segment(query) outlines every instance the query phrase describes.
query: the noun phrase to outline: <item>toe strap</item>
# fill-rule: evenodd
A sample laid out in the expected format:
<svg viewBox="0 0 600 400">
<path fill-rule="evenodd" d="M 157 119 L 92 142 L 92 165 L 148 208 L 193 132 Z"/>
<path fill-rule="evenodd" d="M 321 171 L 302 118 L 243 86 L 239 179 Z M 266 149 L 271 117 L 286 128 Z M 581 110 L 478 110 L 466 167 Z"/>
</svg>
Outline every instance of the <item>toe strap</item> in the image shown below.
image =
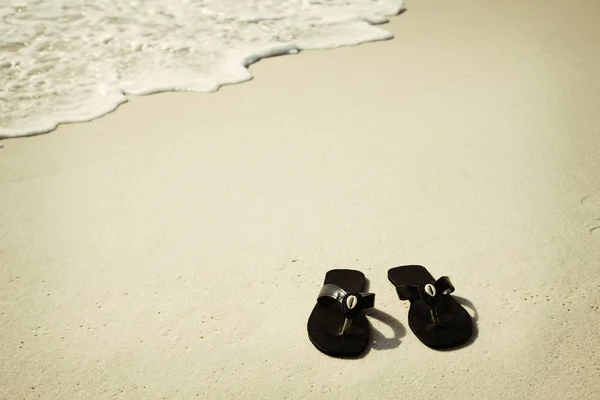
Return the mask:
<svg viewBox="0 0 600 400">
<path fill-rule="evenodd" d="M 414 300 L 420 298 L 429 306 L 431 317 L 433 322 L 436 326 L 441 324 L 440 318 L 436 310 L 436 306 L 442 297 L 448 295 L 454 291 L 455 289 L 448 276 L 444 276 L 433 282 L 422 282 L 416 286 L 413 285 L 397 286 L 397 292 L 401 300 Z"/>
<path fill-rule="evenodd" d="M 441 294 L 439 295 L 444 295 L 452 293 L 455 289 L 452 283 L 449 278 L 450 277 L 445 276 L 441 276 L 434 284 L 436 291 Z"/>
<path fill-rule="evenodd" d="M 340 303 L 343 315 L 349 318 L 357 314 L 362 310 L 374 307 L 375 294 L 371 293 L 348 293 L 343 289 L 336 285 L 330 284 L 325 284 L 320 291 L 317 301 L 321 302 L 327 299 L 333 299 Z"/>
<path fill-rule="evenodd" d="M 423 282 L 418 285 L 400 285 L 396 287 L 397 293 L 401 300 L 413 300 L 421 297 L 427 304 L 432 305 L 436 304 L 439 300 L 440 296 L 452 293 L 455 289 L 448 276 L 444 276 L 433 282 Z"/>
</svg>

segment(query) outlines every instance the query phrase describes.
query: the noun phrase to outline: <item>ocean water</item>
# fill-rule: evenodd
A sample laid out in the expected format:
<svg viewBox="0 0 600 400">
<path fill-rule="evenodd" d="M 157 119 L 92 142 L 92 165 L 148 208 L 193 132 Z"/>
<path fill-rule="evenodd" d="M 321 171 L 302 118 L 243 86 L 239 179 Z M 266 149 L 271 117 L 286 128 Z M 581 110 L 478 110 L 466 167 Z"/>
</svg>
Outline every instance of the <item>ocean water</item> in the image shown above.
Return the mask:
<svg viewBox="0 0 600 400">
<path fill-rule="evenodd" d="M 125 94 L 140 95 L 163 91 L 215 91 L 222 85 L 245 81 L 251 78 L 246 66 L 264 57 L 292 53 L 305 49 L 321 49 L 391 38 L 391 34 L 375 25 L 387 22 L 387 17 L 403 11 L 403 0 L 32 0 L 0 0 L 0 138 L 31 135 L 51 131 L 60 123 L 90 120 L 110 112 L 126 100 Z"/>
</svg>

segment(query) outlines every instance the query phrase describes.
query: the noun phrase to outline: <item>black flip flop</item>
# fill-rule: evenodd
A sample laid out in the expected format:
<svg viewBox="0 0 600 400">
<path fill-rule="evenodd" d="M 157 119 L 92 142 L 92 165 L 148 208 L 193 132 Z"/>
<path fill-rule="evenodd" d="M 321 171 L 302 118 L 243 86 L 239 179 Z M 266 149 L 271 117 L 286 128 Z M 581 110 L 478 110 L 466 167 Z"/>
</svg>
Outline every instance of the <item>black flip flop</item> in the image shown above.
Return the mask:
<svg viewBox="0 0 600 400">
<path fill-rule="evenodd" d="M 309 318 L 307 326 L 309 338 L 316 348 L 324 353 L 333 356 L 349 357 L 358 355 L 364 351 L 368 344 L 370 331 L 370 325 L 362 310 L 373 307 L 375 295 L 370 293 L 359 293 L 365 287 L 365 276 L 361 271 L 340 269 L 328 271 L 325 278 L 324 285 L 320 292 L 315 306 Z"/>
<path fill-rule="evenodd" d="M 454 291 L 454 287 L 448 277 L 444 276 L 436 281 L 424 266 L 414 265 L 393 268 L 388 271 L 388 278 L 396 287 L 398 295 L 401 300 L 409 300 L 411 304 L 408 319 L 409 325 L 414 334 L 426 345 L 432 348 L 449 348 L 463 343 L 469 339 L 472 333 L 472 321 L 469 314 L 450 294 Z"/>
</svg>

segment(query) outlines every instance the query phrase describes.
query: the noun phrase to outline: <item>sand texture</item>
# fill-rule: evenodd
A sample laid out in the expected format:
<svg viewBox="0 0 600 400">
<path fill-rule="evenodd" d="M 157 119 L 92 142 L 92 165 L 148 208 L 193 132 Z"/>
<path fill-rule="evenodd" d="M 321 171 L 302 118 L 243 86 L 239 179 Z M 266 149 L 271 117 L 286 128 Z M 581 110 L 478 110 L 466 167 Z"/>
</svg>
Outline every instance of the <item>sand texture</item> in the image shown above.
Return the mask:
<svg viewBox="0 0 600 400">
<path fill-rule="evenodd" d="M 454 1 L 412 0 L 406 11 L 384 27 L 395 34 L 395 40 L 263 60 L 251 68 L 255 80 L 210 94 L 170 93 L 134 98 L 113 113 L 89 123 L 65 125 L 47 135 L 0 141 L 0 399 L 442 399 L 591 399 L 600 392 L 600 82 L 600 3 L 596 1 Z M 328 268 L 352 268 L 364 271 L 377 298 L 371 317 L 373 344 L 359 359 L 341 360 L 325 356 L 314 348 L 306 335 L 306 322 Z M 434 351 L 422 345 L 407 326 L 407 304 L 399 301 L 387 277 L 387 269 L 404 264 L 423 264 L 436 276 L 449 275 L 476 320 L 476 335 L 468 345 L 453 351 Z"/>
</svg>

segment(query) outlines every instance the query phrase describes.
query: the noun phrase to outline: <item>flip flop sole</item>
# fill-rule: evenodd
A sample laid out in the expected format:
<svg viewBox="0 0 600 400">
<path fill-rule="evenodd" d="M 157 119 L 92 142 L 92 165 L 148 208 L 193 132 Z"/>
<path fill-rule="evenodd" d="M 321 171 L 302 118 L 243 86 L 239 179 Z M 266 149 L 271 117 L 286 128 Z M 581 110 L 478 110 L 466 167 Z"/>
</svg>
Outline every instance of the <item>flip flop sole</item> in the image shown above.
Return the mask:
<svg viewBox="0 0 600 400">
<path fill-rule="evenodd" d="M 307 323 L 308 336 L 315 347 L 324 353 L 332 356 L 345 357 L 351 357 L 361 354 L 369 344 L 370 326 L 368 320 L 362 312 L 354 316 L 349 331 L 343 336 L 339 335 L 345 319 L 341 311 L 340 303 L 332 299 L 327 299 L 317 303 L 312 311 Z M 365 287 L 365 277 L 362 272 L 354 270 L 332 270 L 327 272 L 324 283 L 336 285 L 349 293 L 358 293 Z"/>
<path fill-rule="evenodd" d="M 415 335 L 426 345 L 432 348 L 439 349 L 457 346 L 467 341 L 472 336 L 472 321 L 469 314 L 450 294 L 441 296 L 436 308 L 441 324 L 436 326 L 432 320 L 429 306 L 420 298 L 412 299 L 408 317 L 409 326 Z M 388 271 L 388 279 L 396 286 L 417 286 L 424 282 L 434 283 L 435 279 L 424 267 L 417 265 L 412 265 L 393 268 Z"/>
</svg>

